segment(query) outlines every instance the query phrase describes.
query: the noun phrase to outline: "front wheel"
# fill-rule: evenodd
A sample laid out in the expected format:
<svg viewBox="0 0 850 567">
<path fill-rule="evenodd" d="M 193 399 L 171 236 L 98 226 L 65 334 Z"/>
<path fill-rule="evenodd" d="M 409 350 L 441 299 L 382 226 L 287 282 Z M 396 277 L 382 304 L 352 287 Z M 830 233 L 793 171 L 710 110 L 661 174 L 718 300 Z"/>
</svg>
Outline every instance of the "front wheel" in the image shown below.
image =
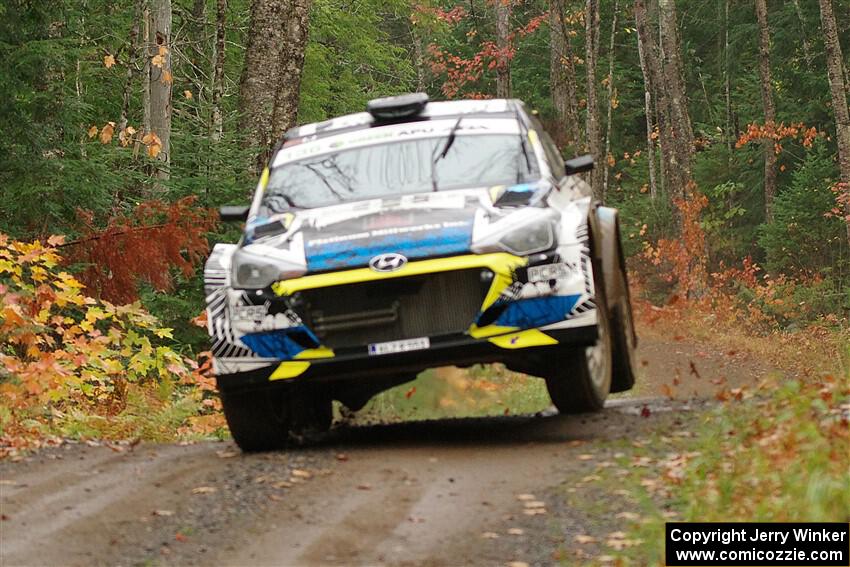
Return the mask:
<svg viewBox="0 0 850 567">
<path fill-rule="evenodd" d="M 597 322 L 598 336 L 595 344 L 589 347 L 566 350 L 562 359 L 546 378 L 546 384 L 551 400 L 560 413 L 569 414 L 593 412 L 601 410 L 611 389 L 613 345 L 609 317 L 601 297 L 597 309 Z"/>
<path fill-rule="evenodd" d="M 282 449 L 292 442 L 300 443 L 317 434 L 325 432 L 331 426 L 332 406 L 330 398 L 303 394 L 297 395 L 284 389 L 264 389 L 240 391 L 222 391 L 220 395 L 225 416 L 233 439 L 242 450 L 248 452 Z"/>
</svg>

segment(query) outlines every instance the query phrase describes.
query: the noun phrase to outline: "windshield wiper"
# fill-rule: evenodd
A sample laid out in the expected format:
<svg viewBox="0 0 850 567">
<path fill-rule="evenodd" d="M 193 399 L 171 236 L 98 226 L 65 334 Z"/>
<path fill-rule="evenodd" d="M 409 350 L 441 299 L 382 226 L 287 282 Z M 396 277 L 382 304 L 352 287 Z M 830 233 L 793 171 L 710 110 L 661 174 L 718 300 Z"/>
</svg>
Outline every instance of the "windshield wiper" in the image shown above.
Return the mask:
<svg viewBox="0 0 850 567">
<path fill-rule="evenodd" d="M 456 134 L 464 116 L 460 116 L 452 127 L 440 152 L 436 153 L 439 146 L 435 146 L 434 152 L 432 154 L 431 172 L 432 184 L 432 189 L 434 192 L 438 191 L 438 183 L 436 171 L 436 165 L 439 160 L 444 158 L 454 143 L 456 138 Z"/>
<path fill-rule="evenodd" d="M 283 193 L 274 193 L 265 198 L 265 206 L 272 210 L 273 212 L 278 213 L 285 212 L 292 209 L 296 209 L 300 208 L 293 201 L 289 196 Z M 287 206 L 284 208 L 278 206 L 278 201 L 283 201 Z"/>
</svg>

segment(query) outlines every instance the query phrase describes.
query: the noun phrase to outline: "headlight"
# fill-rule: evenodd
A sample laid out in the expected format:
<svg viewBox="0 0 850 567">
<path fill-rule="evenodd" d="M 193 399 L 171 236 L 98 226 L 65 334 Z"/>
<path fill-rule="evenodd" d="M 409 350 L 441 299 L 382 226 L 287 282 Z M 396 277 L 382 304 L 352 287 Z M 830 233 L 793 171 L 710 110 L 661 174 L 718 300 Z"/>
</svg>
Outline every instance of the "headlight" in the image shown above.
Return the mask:
<svg viewBox="0 0 850 567">
<path fill-rule="evenodd" d="M 499 241 L 499 246 L 504 250 L 508 252 L 519 256 L 523 256 L 550 249 L 554 243 L 554 232 L 551 222 L 542 222 L 531 226 L 526 226 L 515 230 L 509 233 Z"/>
<path fill-rule="evenodd" d="M 277 281 L 300 276 L 306 272 L 306 266 L 291 262 L 279 257 L 280 251 L 272 247 L 260 245 L 252 245 L 249 249 L 241 248 L 233 254 L 231 265 L 232 287 L 239 289 L 263 289 Z"/>
</svg>

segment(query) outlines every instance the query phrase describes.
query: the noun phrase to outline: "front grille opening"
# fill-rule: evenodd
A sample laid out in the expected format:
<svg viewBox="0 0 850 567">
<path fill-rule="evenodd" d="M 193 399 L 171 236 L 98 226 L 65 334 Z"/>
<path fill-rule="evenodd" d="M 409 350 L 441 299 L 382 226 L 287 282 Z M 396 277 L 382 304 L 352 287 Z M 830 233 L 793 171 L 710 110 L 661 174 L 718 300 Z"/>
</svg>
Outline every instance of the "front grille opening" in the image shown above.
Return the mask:
<svg viewBox="0 0 850 567">
<path fill-rule="evenodd" d="M 308 325 L 324 344 L 332 348 L 352 347 L 388 341 L 465 332 L 474 321 L 489 287 L 492 275 L 488 270 L 470 269 L 322 288 L 302 292 L 304 317 Z"/>
</svg>

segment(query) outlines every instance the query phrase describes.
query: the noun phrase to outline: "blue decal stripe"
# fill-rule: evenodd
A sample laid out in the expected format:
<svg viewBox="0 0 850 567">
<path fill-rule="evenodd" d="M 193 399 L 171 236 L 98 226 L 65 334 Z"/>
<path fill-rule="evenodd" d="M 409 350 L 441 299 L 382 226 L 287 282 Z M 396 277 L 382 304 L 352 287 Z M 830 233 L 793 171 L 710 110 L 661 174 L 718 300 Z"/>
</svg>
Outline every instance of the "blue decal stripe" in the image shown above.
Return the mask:
<svg viewBox="0 0 850 567">
<path fill-rule="evenodd" d="M 524 329 L 534 328 L 558 322 L 568 318 L 572 310 L 575 306 L 580 296 L 576 295 L 558 296 L 524 299 L 508 303 L 506 307 L 493 323 L 494 325 Z"/>
<path fill-rule="evenodd" d="M 287 329 L 247 334 L 239 338 L 244 344 L 260 357 L 288 360 L 292 359 L 299 353 L 309 348 L 315 348 L 319 346 L 319 342 L 311 330 L 303 326 Z M 303 346 L 292 338 L 292 334 L 303 334 L 313 345 Z"/>
</svg>

